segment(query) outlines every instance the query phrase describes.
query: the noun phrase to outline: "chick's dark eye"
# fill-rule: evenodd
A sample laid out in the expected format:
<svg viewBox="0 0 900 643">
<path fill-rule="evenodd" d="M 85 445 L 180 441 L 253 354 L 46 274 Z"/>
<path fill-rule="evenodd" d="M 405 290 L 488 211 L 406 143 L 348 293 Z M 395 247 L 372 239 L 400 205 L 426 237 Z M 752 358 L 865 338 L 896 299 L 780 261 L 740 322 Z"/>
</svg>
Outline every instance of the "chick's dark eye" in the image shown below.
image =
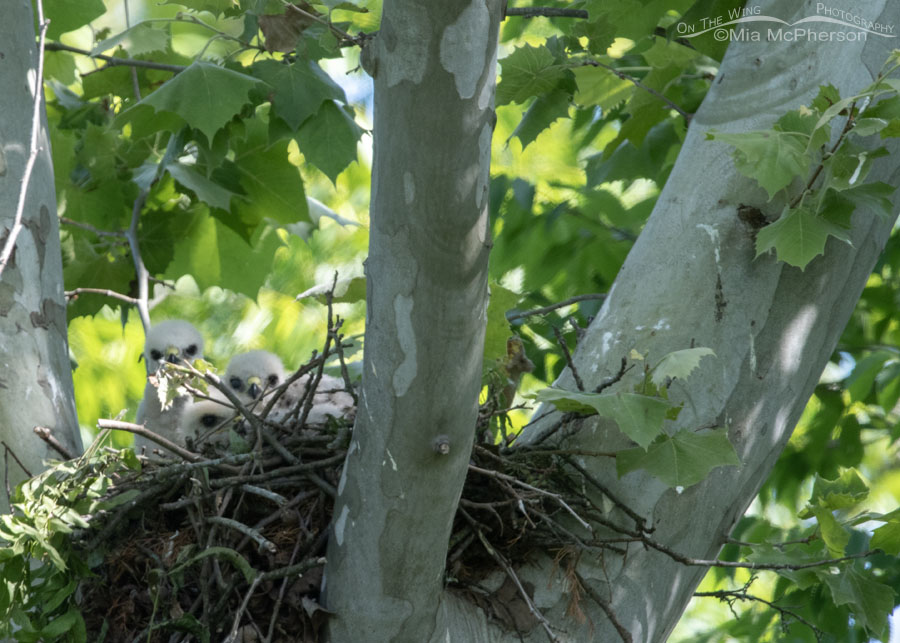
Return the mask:
<svg viewBox="0 0 900 643">
<path fill-rule="evenodd" d="M 230 385 L 234 390 L 239 391 L 243 389 L 243 383 L 241 379 L 236 377 L 234 377 L 229 380 Z"/>
<path fill-rule="evenodd" d="M 278 376 L 274 374 L 272 374 L 268 376 L 267 381 L 269 386 L 275 386 L 278 384 L 278 380 L 279 380 Z"/>
<path fill-rule="evenodd" d="M 197 352 L 197 346 L 193 344 L 189 346 L 188 346 L 185 352 L 186 352 L 187 355 L 192 356 L 196 354 Z"/>
<path fill-rule="evenodd" d="M 161 352 L 157 350 L 151 350 L 150 355 L 152 359 L 157 361 L 161 360 L 163 356 Z"/>
<path fill-rule="evenodd" d="M 206 414 L 201 417 L 200 421 L 203 426 L 209 428 L 214 426 L 218 423 L 219 419 L 216 415 L 212 414 Z"/>
</svg>

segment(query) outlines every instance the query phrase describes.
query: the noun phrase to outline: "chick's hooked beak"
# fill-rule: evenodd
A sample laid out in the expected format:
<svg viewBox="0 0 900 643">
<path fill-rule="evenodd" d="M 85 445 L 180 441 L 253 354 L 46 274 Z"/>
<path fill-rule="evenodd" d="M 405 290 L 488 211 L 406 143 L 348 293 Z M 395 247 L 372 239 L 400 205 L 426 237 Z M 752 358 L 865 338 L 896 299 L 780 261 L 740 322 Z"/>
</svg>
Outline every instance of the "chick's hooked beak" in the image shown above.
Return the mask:
<svg viewBox="0 0 900 643">
<path fill-rule="evenodd" d="M 165 361 L 172 363 L 177 363 L 181 361 L 180 354 L 180 349 L 174 346 L 170 345 L 166 347 L 165 357 Z"/>
<path fill-rule="evenodd" d="M 261 382 L 260 378 L 256 376 L 248 377 L 248 392 L 253 399 L 258 399 L 262 393 Z"/>
</svg>

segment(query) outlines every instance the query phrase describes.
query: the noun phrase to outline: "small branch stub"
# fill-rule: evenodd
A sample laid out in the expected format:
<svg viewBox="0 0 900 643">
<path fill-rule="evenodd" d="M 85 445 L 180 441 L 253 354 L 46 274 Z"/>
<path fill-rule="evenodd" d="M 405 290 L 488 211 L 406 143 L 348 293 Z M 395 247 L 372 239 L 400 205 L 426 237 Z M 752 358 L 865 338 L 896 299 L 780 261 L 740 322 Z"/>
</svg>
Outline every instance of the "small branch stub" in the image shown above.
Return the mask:
<svg viewBox="0 0 900 643">
<path fill-rule="evenodd" d="M 438 455 L 448 455 L 450 452 L 450 441 L 449 436 L 445 434 L 437 435 L 432 442 L 432 448 Z"/>
</svg>

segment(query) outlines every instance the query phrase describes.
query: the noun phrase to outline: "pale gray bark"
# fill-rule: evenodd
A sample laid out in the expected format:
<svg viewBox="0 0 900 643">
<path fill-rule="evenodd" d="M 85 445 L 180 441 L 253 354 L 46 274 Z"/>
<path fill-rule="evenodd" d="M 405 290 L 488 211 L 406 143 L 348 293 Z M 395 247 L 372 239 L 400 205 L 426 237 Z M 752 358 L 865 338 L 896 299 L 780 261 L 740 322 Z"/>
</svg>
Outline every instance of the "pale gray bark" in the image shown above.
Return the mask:
<svg viewBox="0 0 900 643">
<path fill-rule="evenodd" d="M 469 0 L 423 3 L 412 0 L 387 0 L 379 33 L 364 53 L 365 66 L 375 79 L 375 130 L 369 255 L 367 263 L 368 304 L 363 382 L 356 425 L 339 489 L 325 579 L 326 606 L 336 613 L 329 626 L 332 641 L 426 641 L 434 629 L 443 576 L 447 544 L 474 437 L 486 317 L 489 239 L 488 189 L 500 0 Z M 438 443 L 449 445 L 449 454 L 439 454 Z"/>
<path fill-rule="evenodd" d="M 47 457 L 61 457 L 32 431 L 35 426 L 49 427 L 56 438 L 72 452 L 81 452 L 81 442 L 74 404 L 73 386 L 67 348 L 67 328 L 56 202 L 45 114 L 42 105 L 38 155 L 29 184 L 23 219 L 24 226 L 17 238 L 14 254 L 0 277 L 0 437 L 32 475 L 40 472 Z M 11 0 L 4 3 L 3 18 L 0 22 L 0 193 L 0 249 L 4 244 L 12 225 L 28 156 L 33 108 L 33 93 L 38 59 L 30 0 Z M 27 477 L 12 457 L 0 458 L 0 477 L 11 486 Z M 0 513 L 9 510 L 5 490 L 0 496 Z"/>
<path fill-rule="evenodd" d="M 774 256 L 755 258 L 753 234 L 736 216 L 739 204 L 753 205 L 776 217 L 782 204 L 767 204 L 765 193 L 735 171 L 727 145 L 704 140 L 707 129 L 738 132 L 769 128 L 781 114 L 811 100 L 820 85 L 832 83 L 847 97 L 870 83 L 888 56 L 892 40 L 870 36 L 867 42 L 732 43 L 705 103 L 694 119 L 676 165 L 647 224 L 573 359 L 588 389 L 617 371 L 621 359 L 632 349 L 648 354 L 651 364 L 669 352 L 695 345 L 713 348 L 716 358 L 705 358 L 696 374 L 671 389 L 673 400 L 684 403 L 678 427 L 727 426 L 743 466 L 716 468 L 708 479 L 680 494 L 639 471 L 618 479 L 610 462 L 584 459 L 583 465 L 656 528 L 652 538 L 689 557 L 714 559 L 729 532 L 752 501 L 786 443 L 845 326 L 889 234 L 892 223 L 862 208 L 853 215 L 853 247 L 831 238 L 824 253 L 803 271 L 776 262 Z M 608 554 L 602 564 L 584 556 L 581 570 L 637 643 L 666 640 L 707 569 L 684 566 L 655 551 L 631 545 L 625 563 Z M 555 591 L 544 589 L 538 601 L 568 633 L 561 640 L 619 641 L 618 634 L 601 611 L 585 599 L 594 630 L 563 617 L 568 598 L 558 584 Z M 629 445 L 606 421 L 587 422 L 564 443 L 569 447 L 614 450 Z M 847 1 L 829 3 L 829 7 L 866 14 L 867 18 L 900 27 L 900 6 L 886 1 L 861 5 Z M 773 1 L 761 4 L 761 13 L 793 22 L 816 12 L 813 4 L 792 7 Z M 900 158 L 894 145 L 892 157 L 883 159 L 867 180 L 900 183 Z M 523 572 L 538 587 L 546 588 L 553 564 L 548 559 Z M 636 379 L 626 377 L 617 390 L 626 390 Z M 559 384 L 575 388 L 568 372 Z M 532 427 L 532 436 L 538 435 L 545 420 Z M 529 640 L 544 640 L 544 634 L 534 631 Z M 622 524 L 634 526 L 619 514 Z"/>
<path fill-rule="evenodd" d="M 733 44 L 710 93 L 693 122 L 676 165 L 648 223 L 627 260 L 603 308 L 576 352 L 575 362 L 588 388 L 614 373 L 631 348 L 648 354 L 651 364 L 671 351 L 697 345 L 716 351 L 688 381 L 674 384 L 670 394 L 685 405 L 678 422 L 679 427 L 727 426 L 743 466 L 717 468 L 707 480 L 679 494 L 639 471 L 618 480 L 610 462 L 585 460 L 582 464 L 655 527 L 654 539 L 687 556 L 712 559 L 770 471 L 828 360 L 890 231 L 891 223 L 861 209 L 853 216 L 853 247 L 831 239 L 824 254 L 802 271 L 777 263 L 772 255 L 755 259 L 753 232 L 736 216 L 739 204 L 753 205 L 777 216 L 780 204 L 767 204 L 765 194 L 734 169 L 728 146 L 704 140 L 708 128 L 738 133 L 768 127 L 786 111 L 811 100 L 820 84 L 832 83 L 846 96 L 869 83 L 888 55 L 890 40 L 871 37 L 867 43 L 771 42 Z M 411 594 L 435 586 L 446 539 L 424 528 L 436 514 L 449 525 L 449 514 L 415 504 L 416 498 L 445 503 L 453 495 L 434 471 L 423 470 L 421 479 L 405 473 L 427 459 L 427 442 L 445 415 L 438 375 L 413 369 L 437 415 L 416 415 L 417 429 L 398 422 L 391 388 L 409 352 L 402 349 L 405 328 L 394 301 L 412 290 L 388 290 L 383 275 L 416 284 L 427 263 L 403 225 L 394 224 L 389 238 L 377 223 L 372 245 L 389 240 L 394 253 L 421 257 L 399 268 L 379 256 L 370 260 L 370 311 L 368 352 L 381 351 L 381 363 L 367 353 L 367 387 L 348 478 L 338 505 L 337 526 L 349 543 L 348 523 L 370 540 L 352 555 L 333 547 L 328 590 L 348 597 L 338 608 L 339 640 L 381 640 L 418 641 L 429 623 L 435 624 L 428 641 L 519 641 L 518 634 L 502 631 L 474 607 L 446 593 L 432 621 L 433 592 L 418 600 Z M 580 571 L 636 642 L 665 641 L 706 570 L 682 565 L 661 554 L 631 545 L 626 563 L 608 554 L 603 562 L 583 556 Z M 561 641 L 617 641 L 621 637 L 603 611 L 584 596 L 579 604 L 589 617 L 583 624 L 565 615 L 570 597 L 562 575 L 548 556 L 518 571 L 536 587 L 534 601 L 546 614 Z M 382 146 L 377 157 L 377 204 L 388 189 L 395 213 L 405 211 L 400 194 L 407 166 Z M 566 446 L 609 451 L 631 445 L 606 421 L 586 422 L 566 439 Z M 409 103 L 392 104 L 392 131 L 378 130 L 380 137 L 406 142 L 418 119 Z M 812 4 L 789 9 L 772 0 L 760 10 L 792 22 L 815 12 Z M 883 1 L 866 7 L 867 17 L 900 26 L 900 9 Z M 896 155 L 881 162 L 869 178 L 896 185 L 900 177 Z M 628 523 L 610 503 L 592 493 L 613 518 Z M 445 146 L 439 144 L 433 153 L 450 175 Z M 524 637 L 531 642 L 548 640 L 539 626 Z M 534 437 L 555 418 L 551 415 L 529 429 Z M 339 583 L 355 583 L 361 592 L 338 590 Z M 847 0 L 829 7 L 860 11 Z M 463 329 L 434 326 L 428 335 Z M 399 452 L 408 464 L 394 468 Z M 626 390 L 634 379 L 627 377 L 618 387 Z M 458 380 L 445 378 L 446 387 L 456 388 Z M 575 387 L 567 373 L 560 384 Z M 473 152 L 467 138 L 459 149 Z M 421 138 L 423 155 L 431 142 Z"/>
</svg>

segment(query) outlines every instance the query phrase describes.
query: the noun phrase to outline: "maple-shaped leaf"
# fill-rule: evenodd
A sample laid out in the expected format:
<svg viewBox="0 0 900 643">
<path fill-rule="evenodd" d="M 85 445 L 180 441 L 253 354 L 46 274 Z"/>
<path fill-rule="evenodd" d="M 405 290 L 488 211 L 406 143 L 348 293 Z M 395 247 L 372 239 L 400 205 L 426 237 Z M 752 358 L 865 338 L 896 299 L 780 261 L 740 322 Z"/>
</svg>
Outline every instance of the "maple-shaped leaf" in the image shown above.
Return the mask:
<svg viewBox="0 0 900 643">
<path fill-rule="evenodd" d="M 168 47 L 170 35 L 167 28 L 154 28 L 151 23 L 141 22 L 128 29 L 102 41 L 93 48 L 91 54 L 96 55 L 120 46 L 132 57 L 157 51 L 163 51 Z"/>
<path fill-rule="evenodd" d="M 788 186 L 796 177 L 806 175 L 809 169 L 811 159 L 806 150 L 810 137 L 802 133 L 771 130 L 727 134 L 711 130 L 707 134 L 707 138 L 721 141 L 736 147 L 733 154 L 736 169 L 744 175 L 757 181 L 767 192 L 770 199 L 780 190 Z"/>
<path fill-rule="evenodd" d="M 56 39 L 62 34 L 76 29 L 87 24 L 106 13 L 106 8 L 102 0 L 43 0 L 43 9 L 45 16 L 50 18 L 47 34 L 47 38 Z"/>
<path fill-rule="evenodd" d="M 521 121 L 509 138 L 516 137 L 520 139 L 523 149 L 536 139 L 538 135 L 558 119 L 567 116 L 571 98 L 568 92 L 558 89 L 548 94 L 537 97 L 523 116 Z"/>
<path fill-rule="evenodd" d="M 885 635 L 888 629 L 888 618 L 894 607 L 894 591 L 890 586 L 876 581 L 860 572 L 856 566 L 848 566 L 837 573 L 828 573 L 823 569 L 820 576 L 830 589 L 835 605 L 849 605 L 857 622 L 881 640 L 885 640 Z"/>
<path fill-rule="evenodd" d="M 662 387 L 670 380 L 678 378 L 685 379 L 697 368 L 702 358 L 706 356 L 716 356 L 710 348 L 704 347 L 695 347 L 671 352 L 663 357 L 653 370 L 651 380 L 655 386 Z"/>
<path fill-rule="evenodd" d="M 363 132 L 346 108 L 339 106 L 333 101 L 326 101 L 316 115 L 308 119 L 297 132 L 296 139 L 300 149 L 307 161 L 313 164 L 334 182 L 339 174 L 351 163 L 357 159 L 357 144 Z"/>
<path fill-rule="evenodd" d="M 496 101 L 499 106 L 512 102 L 520 103 L 533 96 L 539 96 L 552 90 L 564 80 L 573 78 L 572 73 L 563 65 L 557 63 L 553 54 L 547 46 L 534 47 L 530 45 L 524 45 L 502 60 L 502 72 L 501 79 L 497 87 Z"/>
<path fill-rule="evenodd" d="M 551 403 L 563 412 L 569 411 L 587 414 L 596 414 L 614 420 L 620 430 L 644 449 L 661 433 L 670 405 L 667 401 L 660 398 L 631 393 L 598 394 L 570 391 L 553 387 L 549 387 L 538 391 L 535 397 L 538 401 Z"/>
<path fill-rule="evenodd" d="M 238 113 L 249 100 L 249 91 L 260 85 L 260 81 L 250 76 L 209 63 L 196 62 L 164 84 L 156 91 L 142 99 L 138 104 L 122 113 L 121 118 L 126 121 L 138 115 L 138 110 L 150 105 L 156 112 L 177 116 L 184 122 L 203 133 L 210 142 L 216 133 Z M 165 127 L 173 127 L 169 121 Z"/>
<path fill-rule="evenodd" d="M 825 243 L 829 235 L 850 243 L 846 228 L 815 214 L 804 206 L 792 209 L 786 208 L 781 217 L 773 223 L 766 226 L 758 231 L 756 245 L 757 257 L 774 247 L 778 259 L 803 270 L 812 259 L 824 252 Z"/>
<path fill-rule="evenodd" d="M 637 448 L 620 451 L 616 455 L 616 464 L 617 472 L 620 477 L 636 469 L 644 469 L 671 487 L 687 487 L 702 481 L 714 467 L 726 465 L 740 466 L 740 461 L 728 437 L 726 429 L 721 429 L 700 433 L 685 429 L 672 436 L 664 435 L 657 438 L 646 450 Z"/>
<path fill-rule="evenodd" d="M 285 121 L 294 131 L 307 119 L 317 113 L 325 100 L 335 100 L 346 102 L 344 91 L 328 76 L 314 60 L 298 60 L 291 64 L 265 59 L 254 64 L 250 70 L 254 75 L 269 84 L 273 89 L 271 101 L 274 113 Z"/>
</svg>

